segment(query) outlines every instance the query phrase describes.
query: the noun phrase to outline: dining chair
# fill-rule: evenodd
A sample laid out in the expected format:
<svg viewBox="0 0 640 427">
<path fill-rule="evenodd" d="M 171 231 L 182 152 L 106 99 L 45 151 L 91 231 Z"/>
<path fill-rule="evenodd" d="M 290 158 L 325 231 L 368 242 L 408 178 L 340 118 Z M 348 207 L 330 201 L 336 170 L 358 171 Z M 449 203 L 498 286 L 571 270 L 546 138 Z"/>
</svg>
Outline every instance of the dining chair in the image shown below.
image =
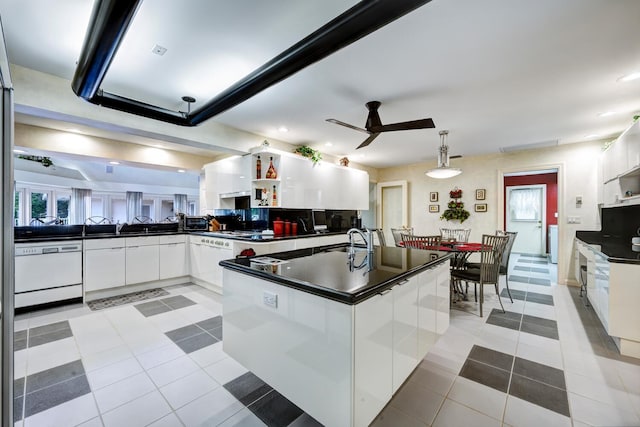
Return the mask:
<svg viewBox="0 0 640 427">
<path fill-rule="evenodd" d="M 378 240 L 379 246 L 386 246 L 386 240 L 385 238 L 383 229 L 379 228 L 377 229 L 366 229 L 375 233 Z"/>
<path fill-rule="evenodd" d="M 510 237 L 505 247 L 502 255 L 499 273 L 500 276 L 505 276 L 505 280 L 507 292 L 512 303 L 513 301 L 510 291 L 508 279 L 508 269 L 510 257 L 511 252 L 513 247 L 517 232 L 512 232 L 497 230 L 495 235 Z M 467 268 L 480 268 L 480 263 L 466 263 Z"/>
<path fill-rule="evenodd" d="M 457 229 L 441 228 L 440 231 L 442 241 L 448 241 L 452 240 L 456 242 L 468 242 L 471 230 L 472 229 Z"/>
<path fill-rule="evenodd" d="M 499 293 L 498 282 L 499 284 L 499 272 L 503 253 L 510 236 L 486 235 L 482 235 L 481 260 L 479 268 L 471 268 L 451 271 L 452 280 L 456 281 L 459 285 L 463 280 L 468 286 L 469 281 L 474 283 L 474 292 L 479 305 L 480 317 L 484 316 L 482 306 L 484 299 L 484 285 L 494 285 L 503 313 L 505 312 Z M 478 284 L 480 289 L 480 295 L 478 299 L 477 295 L 477 288 Z"/>
<path fill-rule="evenodd" d="M 394 239 L 394 242 L 395 246 L 401 246 L 399 242 L 402 242 L 401 234 L 408 234 L 413 235 L 414 231 L 412 227 L 403 227 L 399 228 L 391 228 L 391 232 Z"/>
<path fill-rule="evenodd" d="M 402 233 L 401 238 L 403 243 L 403 247 L 408 248 L 438 250 L 441 245 L 441 238 L 439 235 L 427 236 L 421 236 Z"/>
</svg>

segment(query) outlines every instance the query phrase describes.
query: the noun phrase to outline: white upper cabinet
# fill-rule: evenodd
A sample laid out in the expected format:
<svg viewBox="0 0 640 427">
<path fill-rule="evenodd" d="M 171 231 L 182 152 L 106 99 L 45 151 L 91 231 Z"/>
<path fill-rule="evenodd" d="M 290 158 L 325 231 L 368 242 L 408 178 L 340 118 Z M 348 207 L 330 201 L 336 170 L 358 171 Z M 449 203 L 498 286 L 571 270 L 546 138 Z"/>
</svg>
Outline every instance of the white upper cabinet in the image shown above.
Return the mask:
<svg viewBox="0 0 640 427">
<path fill-rule="evenodd" d="M 620 136 L 617 142 L 623 141 L 623 143 L 626 147 L 627 171 L 640 165 L 640 121 L 637 121 Z"/>
<path fill-rule="evenodd" d="M 622 203 L 629 203 L 636 204 L 640 202 L 640 121 L 633 124 L 614 141 L 610 147 L 602 153 L 601 161 L 604 184 L 602 188 L 602 195 L 601 200 L 605 205 L 616 205 Z"/>
<path fill-rule="evenodd" d="M 205 185 L 206 203 L 207 209 L 214 209 L 235 208 L 233 196 L 241 192 L 248 194 L 251 189 L 250 160 L 249 156 L 235 156 L 208 164 L 203 167 L 205 174 Z"/>
</svg>

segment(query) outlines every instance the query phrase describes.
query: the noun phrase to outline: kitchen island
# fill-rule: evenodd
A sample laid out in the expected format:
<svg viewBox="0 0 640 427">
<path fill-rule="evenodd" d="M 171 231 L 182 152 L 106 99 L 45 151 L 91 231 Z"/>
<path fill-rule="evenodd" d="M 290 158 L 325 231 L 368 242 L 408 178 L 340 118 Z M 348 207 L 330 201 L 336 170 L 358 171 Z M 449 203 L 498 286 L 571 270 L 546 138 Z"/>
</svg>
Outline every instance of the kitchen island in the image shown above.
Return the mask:
<svg viewBox="0 0 640 427">
<path fill-rule="evenodd" d="M 449 253 L 392 247 L 375 247 L 373 252 L 343 244 L 304 249 L 252 257 L 222 261 L 224 290 L 223 305 L 224 351 L 325 426 L 366 426 L 373 420 L 448 327 L 449 321 Z"/>
</svg>

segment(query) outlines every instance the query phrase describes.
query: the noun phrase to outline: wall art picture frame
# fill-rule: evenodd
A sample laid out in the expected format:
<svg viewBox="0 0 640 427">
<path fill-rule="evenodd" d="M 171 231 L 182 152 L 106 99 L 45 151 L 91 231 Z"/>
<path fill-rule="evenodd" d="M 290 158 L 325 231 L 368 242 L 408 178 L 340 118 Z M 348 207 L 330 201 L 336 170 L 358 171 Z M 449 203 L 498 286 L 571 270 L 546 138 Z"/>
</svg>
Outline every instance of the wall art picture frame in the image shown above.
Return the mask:
<svg viewBox="0 0 640 427">
<path fill-rule="evenodd" d="M 477 200 L 485 200 L 486 198 L 486 190 L 484 189 L 476 189 L 475 198 Z"/>
<path fill-rule="evenodd" d="M 475 212 L 487 212 L 487 209 L 488 207 L 486 203 L 482 203 L 478 204 L 475 204 L 474 207 Z"/>
<path fill-rule="evenodd" d="M 429 207 L 428 209 L 430 213 L 438 213 L 440 210 L 440 206 L 438 205 L 429 205 Z"/>
<path fill-rule="evenodd" d="M 430 192 L 430 196 L 429 201 L 432 202 L 438 202 L 438 197 L 439 199 L 438 192 Z"/>
</svg>

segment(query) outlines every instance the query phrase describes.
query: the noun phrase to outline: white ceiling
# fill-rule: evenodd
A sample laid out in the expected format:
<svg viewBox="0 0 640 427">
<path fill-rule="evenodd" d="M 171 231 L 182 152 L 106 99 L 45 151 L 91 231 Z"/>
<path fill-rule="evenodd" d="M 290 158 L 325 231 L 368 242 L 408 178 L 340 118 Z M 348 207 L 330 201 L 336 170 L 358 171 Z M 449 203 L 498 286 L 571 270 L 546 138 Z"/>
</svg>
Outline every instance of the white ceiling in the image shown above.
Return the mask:
<svg viewBox="0 0 640 427">
<path fill-rule="evenodd" d="M 438 130 L 449 129 L 450 154 L 472 155 L 497 152 L 502 149 L 557 140 L 560 144 L 584 141 L 587 135 L 615 136 L 628 126 L 634 113 L 640 111 L 640 80 L 623 83 L 617 79 L 640 68 L 640 0 L 433 0 L 428 4 L 211 120 L 298 145 L 304 143 L 336 156 L 348 155 L 353 161 L 379 168 L 434 159 L 439 141 Z M 351 1 L 246 0 L 239 2 L 148 0 L 143 3 L 102 86 L 107 91 L 176 110 L 187 110 L 180 99 L 184 94 L 196 97 L 198 107 L 229 85 L 356 3 Z M 91 0 L 0 0 L 0 8 L 10 62 L 71 80 L 93 4 Z M 366 101 L 381 100 L 380 114 L 383 124 L 432 117 L 437 128 L 381 134 L 368 148 L 353 150 L 367 135 L 324 121 L 331 117 L 363 127 L 367 114 Z M 150 52 L 156 43 L 169 49 L 162 58 Z M 617 115 L 598 117 L 599 112 L 616 111 Z M 287 134 L 276 131 L 279 125 L 291 129 Z"/>
</svg>

